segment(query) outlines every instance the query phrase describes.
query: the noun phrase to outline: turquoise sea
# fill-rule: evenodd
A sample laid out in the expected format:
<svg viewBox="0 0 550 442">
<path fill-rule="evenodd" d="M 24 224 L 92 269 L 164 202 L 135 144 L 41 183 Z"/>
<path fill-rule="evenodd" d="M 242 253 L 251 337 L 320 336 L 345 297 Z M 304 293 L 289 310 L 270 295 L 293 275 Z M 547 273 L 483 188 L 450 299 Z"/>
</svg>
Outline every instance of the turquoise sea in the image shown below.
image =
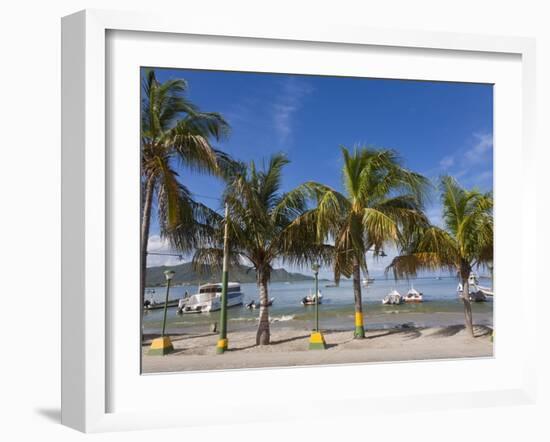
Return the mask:
<svg viewBox="0 0 550 442">
<path fill-rule="evenodd" d="M 397 282 L 382 277 L 377 279 L 366 288 L 362 286 L 363 309 L 366 329 L 389 328 L 404 324 L 421 327 L 464 324 L 463 305 L 456 292 L 457 284 L 456 278 L 445 277 L 438 279 L 433 277 Z M 314 290 L 314 280 L 290 283 L 272 283 L 269 287 L 269 297 L 275 298 L 273 305 L 270 309 L 270 319 L 273 328 L 284 327 L 309 330 L 313 328 L 315 307 L 301 305 L 300 300 Z M 319 307 L 320 311 L 320 329 L 352 330 L 354 322 L 354 308 L 352 280 L 343 280 L 339 287 L 326 287 L 329 281 L 320 281 L 319 286 L 323 295 L 322 303 Z M 168 309 L 167 328 L 171 333 L 199 332 L 208 331 L 211 324 L 219 321 L 219 312 L 178 315 L 176 307 Z M 253 330 L 256 326 L 259 311 L 246 309 L 243 305 L 228 309 L 228 330 Z M 412 285 L 424 295 L 424 302 L 419 304 L 382 305 L 381 299 L 395 287 L 403 296 Z M 475 324 L 493 326 L 493 301 L 491 297 L 487 303 L 472 303 Z M 161 326 L 163 309 L 143 311 L 143 333 L 159 333 Z M 197 285 L 171 287 L 169 299 L 180 299 L 186 291 L 191 295 L 197 292 Z M 258 290 L 255 283 L 248 283 L 240 285 L 245 297 L 245 304 L 253 299 L 258 301 Z M 165 288 L 156 287 L 153 294 L 146 294 L 146 298 L 163 301 L 165 296 Z M 490 279 L 481 279 L 480 284 L 484 286 L 491 286 Z"/>
</svg>

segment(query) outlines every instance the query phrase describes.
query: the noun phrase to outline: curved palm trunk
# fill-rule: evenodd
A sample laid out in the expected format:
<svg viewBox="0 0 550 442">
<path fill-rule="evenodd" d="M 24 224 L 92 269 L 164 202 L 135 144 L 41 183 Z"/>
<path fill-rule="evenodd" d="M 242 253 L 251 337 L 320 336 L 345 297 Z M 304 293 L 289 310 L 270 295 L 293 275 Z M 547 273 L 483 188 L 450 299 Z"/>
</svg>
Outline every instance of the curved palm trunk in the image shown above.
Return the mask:
<svg viewBox="0 0 550 442">
<path fill-rule="evenodd" d="M 155 183 L 154 178 L 150 177 L 146 183 L 145 194 L 144 198 L 141 228 L 140 272 L 140 280 L 141 302 L 143 306 L 146 281 L 146 273 L 147 253 L 152 207 L 152 203 Z"/>
<path fill-rule="evenodd" d="M 364 327 L 363 322 L 362 303 L 361 284 L 360 265 L 358 260 L 354 257 L 353 264 L 353 284 L 355 304 L 355 327 L 354 338 L 361 339 L 365 337 Z"/>
<path fill-rule="evenodd" d="M 259 323 L 256 338 L 256 345 L 270 345 L 270 339 L 269 315 L 268 306 L 268 279 L 264 272 L 260 270 L 258 272 L 258 284 L 260 292 L 260 302 Z"/>
<path fill-rule="evenodd" d="M 463 289 L 462 294 L 462 300 L 464 305 L 465 321 L 465 326 L 468 333 L 471 337 L 474 337 L 473 324 L 473 319 L 472 315 L 471 302 L 469 298 L 469 281 L 470 269 L 464 269 L 461 273 L 462 285 Z"/>
</svg>

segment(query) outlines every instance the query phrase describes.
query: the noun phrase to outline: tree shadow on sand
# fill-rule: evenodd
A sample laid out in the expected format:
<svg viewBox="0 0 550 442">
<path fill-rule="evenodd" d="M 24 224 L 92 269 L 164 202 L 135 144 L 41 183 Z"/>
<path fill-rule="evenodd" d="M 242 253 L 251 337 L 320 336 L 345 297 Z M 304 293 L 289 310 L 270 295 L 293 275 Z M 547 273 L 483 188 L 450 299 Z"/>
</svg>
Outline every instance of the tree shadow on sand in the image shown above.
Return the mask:
<svg viewBox="0 0 550 442">
<path fill-rule="evenodd" d="M 452 325 L 448 326 L 438 329 L 429 336 L 438 338 L 449 337 L 453 336 L 465 330 L 465 325 Z M 489 335 L 492 331 L 491 327 L 483 326 L 474 326 L 474 338 L 478 338 Z"/>
<path fill-rule="evenodd" d="M 269 346 L 273 346 L 282 344 L 307 338 L 311 335 L 307 334 L 309 335 L 305 335 L 295 336 L 290 338 L 278 340 L 271 340 Z M 254 343 L 254 344 L 249 345 L 244 347 L 234 348 L 230 348 L 227 350 L 228 352 L 245 350 L 253 348 L 260 347 Z"/>
<path fill-rule="evenodd" d="M 418 338 L 422 335 L 421 333 L 421 329 L 415 328 L 400 328 L 398 329 L 392 329 L 381 332 L 373 335 L 369 335 L 365 336 L 365 339 L 375 339 L 396 334 L 401 334 L 407 339 L 414 339 Z"/>
</svg>

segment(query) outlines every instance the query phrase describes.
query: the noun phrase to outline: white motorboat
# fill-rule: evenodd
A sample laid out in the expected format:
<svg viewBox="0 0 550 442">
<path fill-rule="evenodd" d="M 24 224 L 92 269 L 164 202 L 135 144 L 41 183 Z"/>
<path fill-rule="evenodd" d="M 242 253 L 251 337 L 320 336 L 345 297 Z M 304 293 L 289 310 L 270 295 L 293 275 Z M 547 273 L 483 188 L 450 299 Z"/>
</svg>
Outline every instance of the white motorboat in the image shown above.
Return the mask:
<svg viewBox="0 0 550 442">
<path fill-rule="evenodd" d="M 404 302 L 409 303 L 419 303 L 423 302 L 423 294 L 414 289 L 414 287 L 411 287 L 411 288 L 403 298 Z"/>
<path fill-rule="evenodd" d="M 367 285 L 374 283 L 375 279 L 373 278 L 365 278 L 362 280 L 362 284 L 365 286 L 369 286 Z"/>
<path fill-rule="evenodd" d="M 198 313 L 216 311 L 221 309 L 221 301 L 222 283 L 210 283 L 199 286 L 199 293 L 192 295 L 187 299 L 184 298 L 179 301 L 179 310 L 183 313 Z M 244 294 L 241 291 L 240 284 L 237 282 L 229 282 L 227 292 L 227 308 L 244 304 L 243 303 Z"/>
<path fill-rule="evenodd" d="M 316 303 L 316 297 L 315 295 L 310 293 L 310 294 L 302 298 L 301 303 L 303 305 L 315 305 Z M 318 303 L 321 304 L 323 296 L 320 290 L 318 290 Z"/>
<path fill-rule="evenodd" d="M 479 284 L 479 279 L 478 275 L 473 272 L 471 272 L 468 279 L 469 291 L 469 297 L 470 301 L 475 302 L 482 302 L 487 301 L 487 297 L 493 297 L 494 295 L 492 288 L 481 286 Z M 463 287 L 460 282 L 457 287 L 457 292 L 462 296 Z"/>
<path fill-rule="evenodd" d="M 397 305 L 402 303 L 403 302 L 403 298 L 402 296 L 397 290 L 393 289 L 390 293 L 385 296 L 382 301 L 382 304 L 387 305 Z"/>
</svg>

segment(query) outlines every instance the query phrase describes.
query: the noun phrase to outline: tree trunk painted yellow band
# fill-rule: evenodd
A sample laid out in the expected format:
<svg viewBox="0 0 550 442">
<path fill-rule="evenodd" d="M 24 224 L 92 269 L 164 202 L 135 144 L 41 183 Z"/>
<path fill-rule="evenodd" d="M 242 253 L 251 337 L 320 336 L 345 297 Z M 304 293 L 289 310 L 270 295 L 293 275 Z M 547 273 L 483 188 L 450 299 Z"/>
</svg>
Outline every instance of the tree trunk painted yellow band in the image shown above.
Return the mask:
<svg viewBox="0 0 550 442">
<path fill-rule="evenodd" d="M 358 326 L 363 326 L 363 316 L 362 312 L 356 312 L 355 315 L 355 325 Z"/>
<path fill-rule="evenodd" d="M 219 339 L 217 343 L 217 347 L 220 348 L 227 349 L 228 343 L 228 339 Z"/>
</svg>

